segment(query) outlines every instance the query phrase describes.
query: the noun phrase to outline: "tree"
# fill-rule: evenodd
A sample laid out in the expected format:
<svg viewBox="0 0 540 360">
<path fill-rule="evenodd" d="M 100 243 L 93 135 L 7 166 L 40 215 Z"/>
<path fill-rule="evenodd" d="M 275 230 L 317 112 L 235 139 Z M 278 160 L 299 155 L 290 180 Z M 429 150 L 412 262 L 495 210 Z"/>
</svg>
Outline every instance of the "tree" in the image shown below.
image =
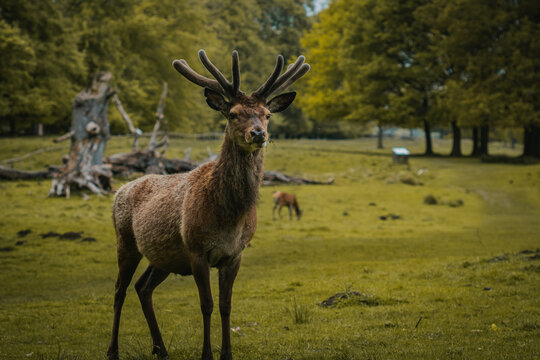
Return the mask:
<svg viewBox="0 0 540 360">
<path fill-rule="evenodd" d="M 0 115 L 0 120 L 4 125 L 8 124 L 12 133 L 19 129 L 27 129 L 37 122 L 48 124 L 68 124 L 70 103 L 84 80 L 85 70 L 82 54 L 77 47 L 77 37 L 69 20 L 64 17 L 60 11 L 58 4 L 50 1 L 6 0 L 0 3 L 0 12 L 1 46 L 7 51 L 2 51 L 2 61 L 8 68 L 2 70 L 2 101 L 7 104 Z"/>
<path fill-rule="evenodd" d="M 500 73 L 504 80 L 502 91 L 504 95 L 506 124 L 513 126 L 520 126 L 524 127 L 523 155 L 540 158 L 540 90 L 537 85 L 540 81 L 540 5 L 537 1 L 522 0 L 510 6 L 510 17 L 511 21 L 508 27 L 508 31 L 503 38 L 504 50 L 507 55 L 504 67 Z"/>
<path fill-rule="evenodd" d="M 320 20 L 306 36 L 303 44 L 310 50 L 310 59 L 314 68 L 321 67 L 321 72 L 314 71 L 310 78 L 305 101 L 300 102 L 304 110 L 312 116 L 330 119 L 344 117 L 350 121 L 364 123 L 374 121 L 380 129 L 386 125 L 415 126 L 420 119 L 426 130 L 426 154 L 432 154 L 430 120 L 431 99 L 434 91 L 440 84 L 442 75 L 440 70 L 433 65 L 435 58 L 430 51 L 431 42 L 427 25 L 416 18 L 415 10 L 427 1 L 407 1 L 397 0 L 382 2 L 371 0 L 340 0 L 332 3 L 329 8 L 320 14 Z"/>
</svg>

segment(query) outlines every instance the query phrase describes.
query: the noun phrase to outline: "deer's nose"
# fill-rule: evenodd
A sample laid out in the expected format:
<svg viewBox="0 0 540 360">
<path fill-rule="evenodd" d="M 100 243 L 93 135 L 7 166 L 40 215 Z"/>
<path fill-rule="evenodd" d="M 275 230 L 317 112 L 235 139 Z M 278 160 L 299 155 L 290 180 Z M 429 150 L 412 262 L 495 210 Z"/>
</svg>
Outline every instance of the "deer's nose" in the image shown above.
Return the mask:
<svg viewBox="0 0 540 360">
<path fill-rule="evenodd" d="M 265 140 L 265 130 L 261 128 L 259 129 L 256 128 L 251 130 L 250 133 L 254 142 L 264 142 Z"/>
</svg>

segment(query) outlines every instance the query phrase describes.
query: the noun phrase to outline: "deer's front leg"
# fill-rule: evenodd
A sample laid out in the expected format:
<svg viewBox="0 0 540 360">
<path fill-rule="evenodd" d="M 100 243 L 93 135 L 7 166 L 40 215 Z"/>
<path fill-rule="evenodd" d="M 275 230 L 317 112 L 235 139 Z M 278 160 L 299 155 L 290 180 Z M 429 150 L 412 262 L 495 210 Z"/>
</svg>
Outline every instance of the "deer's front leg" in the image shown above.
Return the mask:
<svg viewBox="0 0 540 360">
<path fill-rule="evenodd" d="M 194 278 L 197 285 L 199 294 L 201 309 L 203 317 L 204 335 L 202 356 L 201 360 L 213 360 L 210 337 L 211 317 L 213 309 L 213 301 L 211 291 L 209 274 L 210 270 L 208 262 L 203 256 L 193 256 L 191 259 L 191 266 Z"/>
<path fill-rule="evenodd" d="M 290 219 L 292 222 L 292 205 L 289 205 L 288 207 Z"/>
<path fill-rule="evenodd" d="M 239 269 L 241 261 L 241 254 L 227 265 L 219 269 L 219 304 L 222 326 L 222 343 L 220 360 L 231 360 L 232 356 L 230 338 L 230 324 L 231 302 L 233 284 Z"/>
</svg>

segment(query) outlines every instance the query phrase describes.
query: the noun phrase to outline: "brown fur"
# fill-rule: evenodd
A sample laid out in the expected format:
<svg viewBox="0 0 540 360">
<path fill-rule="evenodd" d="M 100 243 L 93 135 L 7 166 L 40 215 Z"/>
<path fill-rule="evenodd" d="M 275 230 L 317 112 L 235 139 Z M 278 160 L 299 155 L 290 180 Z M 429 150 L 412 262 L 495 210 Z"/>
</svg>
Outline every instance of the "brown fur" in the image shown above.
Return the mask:
<svg viewBox="0 0 540 360">
<path fill-rule="evenodd" d="M 118 359 L 118 339 L 120 316 L 127 288 L 142 257 L 146 257 L 150 264 L 135 285 L 153 340 L 153 353 L 164 359 L 169 358 L 159 330 L 152 303 L 152 291 L 172 273 L 183 275 L 193 275 L 198 288 L 204 327 L 202 360 L 212 359 L 212 351 L 210 343 L 210 325 L 213 308 L 209 271 L 212 266 L 219 269 L 219 304 L 222 326 L 221 360 L 232 360 L 230 341 L 230 320 L 232 287 L 240 265 L 242 251 L 253 237 L 257 224 L 256 202 L 263 173 L 263 149 L 268 140 L 268 121 L 271 111 L 278 112 L 284 110 L 294 99 L 296 93 L 284 93 L 267 102 L 265 97 L 252 95 L 248 96 L 238 90 L 238 83 L 220 84 L 231 91 L 221 93 L 219 84 L 195 74 L 183 61 L 175 61 L 175 68 L 190 80 L 200 85 L 204 83 L 206 100 L 211 108 L 220 112 L 228 119 L 220 156 L 216 161 L 204 164 L 188 173 L 171 175 L 148 175 L 127 184 L 120 188 L 115 197 L 113 208 L 113 217 L 116 231 L 119 272 L 116 287 L 112 336 L 108 351 L 108 359 Z M 233 52 L 233 72 L 238 80 L 238 57 Z M 202 50 L 200 55 L 204 61 L 206 54 Z M 224 99 L 223 95 L 229 95 L 229 100 Z"/>
<path fill-rule="evenodd" d="M 274 216 L 276 208 L 279 206 L 278 213 L 281 219 L 281 210 L 284 205 L 289 209 L 290 220 L 292 220 L 292 209 L 294 208 L 298 219 L 299 221 L 303 213 L 303 210 L 300 210 L 295 194 L 291 194 L 277 191 L 273 195 L 274 206 L 272 216 L 275 221 L 275 216 Z"/>
</svg>

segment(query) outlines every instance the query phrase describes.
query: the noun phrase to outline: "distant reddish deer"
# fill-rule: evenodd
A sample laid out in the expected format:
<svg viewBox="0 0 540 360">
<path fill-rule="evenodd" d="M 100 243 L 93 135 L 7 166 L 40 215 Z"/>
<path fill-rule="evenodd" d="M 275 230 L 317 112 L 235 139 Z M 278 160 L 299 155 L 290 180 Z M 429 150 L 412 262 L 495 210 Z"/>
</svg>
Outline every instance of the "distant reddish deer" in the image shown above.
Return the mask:
<svg viewBox="0 0 540 360">
<path fill-rule="evenodd" d="M 273 214 L 273 220 L 275 220 L 275 210 L 279 205 L 278 214 L 281 219 L 281 210 L 283 206 L 287 206 L 289 211 L 290 219 L 292 221 L 292 211 L 293 207 L 296 213 L 297 219 L 299 221 L 304 211 L 300 209 L 295 195 L 277 191 L 273 195 L 274 206 L 272 216 Z"/>
<path fill-rule="evenodd" d="M 166 279 L 169 274 L 193 275 L 198 288 L 204 328 L 202 360 L 212 359 L 210 328 L 213 305 L 209 275 L 211 266 L 219 269 L 219 307 L 222 323 L 221 360 L 232 359 L 230 340 L 230 320 L 232 287 L 240 265 L 242 252 L 253 236 L 257 225 L 256 200 L 263 174 L 263 151 L 268 139 L 267 127 L 271 114 L 285 110 L 294 100 L 296 92 L 288 92 L 267 100 L 274 93 L 280 93 L 311 69 L 302 56 L 282 74 L 283 56 L 278 56 L 274 71 L 262 86 L 250 95 L 241 92 L 238 54 L 235 50 L 232 55 L 232 83 L 210 62 L 204 51 L 200 49 L 199 58 L 216 80 L 205 77 L 192 70 L 185 60 L 175 60 L 172 66 L 190 81 L 204 88 L 205 100 L 211 108 L 220 112 L 226 117 L 227 123 L 220 155 L 217 160 L 203 164 L 189 173 L 169 175 L 149 175 L 124 185 L 116 194 L 113 207 L 113 216 L 117 239 L 117 251 L 119 270 L 114 301 L 114 315 L 111 341 L 108 351 L 108 359 L 118 359 L 118 336 L 121 311 L 127 288 L 142 257 L 146 257 L 150 264 L 135 285 L 153 340 L 152 353 L 162 358 L 168 358 L 152 305 L 152 294 L 155 288 Z"/>
</svg>

